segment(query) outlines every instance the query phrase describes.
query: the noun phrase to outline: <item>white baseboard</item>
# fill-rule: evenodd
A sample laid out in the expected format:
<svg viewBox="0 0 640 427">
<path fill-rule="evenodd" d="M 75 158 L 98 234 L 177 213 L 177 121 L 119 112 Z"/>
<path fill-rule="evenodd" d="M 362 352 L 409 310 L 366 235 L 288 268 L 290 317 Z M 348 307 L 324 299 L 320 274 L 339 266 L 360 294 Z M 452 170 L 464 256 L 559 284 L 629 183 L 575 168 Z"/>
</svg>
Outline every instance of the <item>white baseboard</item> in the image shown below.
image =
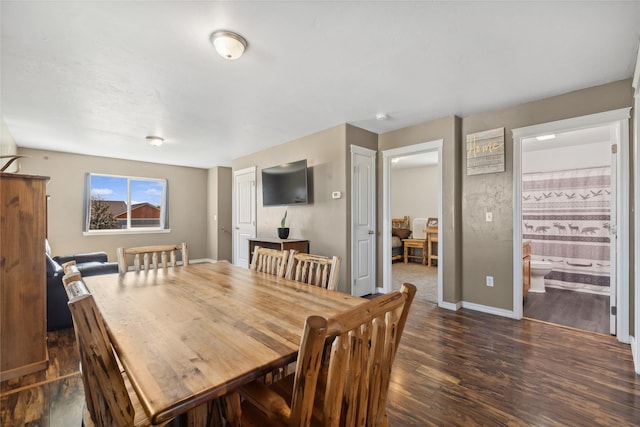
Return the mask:
<svg viewBox="0 0 640 427">
<path fill-rule="evenodd" d="M 505 317 L 514 318 L 514 312 L 509 310 L 501 309 L 494 307 L 477 304 L 463 301 L 455 303 L 442 301 L 438 303 L 439 307 L 450 310 L 455 311 L 459 310 L 460 308 L 464 308 L 472 310 Z"/>
<path fill-rule="evenodd" d="M 198 259 L 192 260 L 189 261 L 190 264 L 209 263 L 225 262 L 228 263 L 228 261 L 226 260 L 217 260 L 206 258 L 202 259 Z"/>
<path fill-rule="evenodd" d="M 467 302 L 462 301 L 462 307 L 477 311 L 504 317 L 515 318 L 515 315 L 513 311 L 479 304 Z"/>
<path fill-rule="evenodd" d="M 631 344 L 632 356 L 635 370 L 636 374 L 640 374 L 640 355 L 636 351 L 636 341 L 634 336 L 629 336 L 630 346 Z"/>
<path fill-rule="evenodd" d="M 453 303 L 442 301 L 438 303 L 439 307 L 453 311 L 457 311 L 458 310 L 462 307 L 461 302 Z"/>
</svg>

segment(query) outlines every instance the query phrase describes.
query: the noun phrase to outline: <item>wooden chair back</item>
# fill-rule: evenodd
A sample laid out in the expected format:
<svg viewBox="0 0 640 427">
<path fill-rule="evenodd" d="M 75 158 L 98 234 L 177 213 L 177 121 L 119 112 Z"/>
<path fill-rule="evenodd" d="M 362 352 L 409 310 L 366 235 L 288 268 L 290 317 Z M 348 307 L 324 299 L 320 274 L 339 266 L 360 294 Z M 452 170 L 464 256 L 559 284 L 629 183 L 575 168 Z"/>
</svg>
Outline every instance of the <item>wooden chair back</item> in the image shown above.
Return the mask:
<svg viewBox="0 0 640 427">
<path fill-rule="evenodd" d="M 69 275 L 64 275 L 65 289 L 69 298 L 69 306 L 72 316 L 80 357 L 81 367 L 87 410 L 93 423 L 98 426 L 134 426 L 135 411 L 110 343 L 106 329 L 92 295 L 87 289 L 83 281 L 74 279 Z"/>
<path fill-rule="evenodd" d="M 279 277 L 284 277 L 287 266 L 288 251 L 265 248 L 255 245 L 250 266 L 250 269 L 259 272 L 263 272 L 276 275 Z"/>
<path fill-rule="evenodd" d="M 339 279 L 340 260 L 337 256 L 328 257 L 303 253 L 297 253 L 291 252 L 287 267 L 286 278 L 332 290 L 337 290 Z"/>
<path fill-rule="evenodd" d="M 66 284 L 65 279 L 65 277 L 67 281 L 77 280 L 81 280 L 81 274 L 74 260 L 65 263 L 61 266 L 63 270 L 64 274 L 63 279 L 63 283 Z"/>
<path fill-rule="evenodd" d="M 386 402 L 392 366 L 416 290 L 413 284 L 404 284 L 400 290 L 379 297 L 330 319 L 314 316 L 307 319 L 299 350 L 298 360 L 292 386 L 286 387 L 280 384 L 290 384 L 289 378 L 267 387 L 257 381 L 239 389 L 245 399 L 242 410 L 243 425 L 273 425 L 306 426 L 312 425 L 333 426 L 374 426 L 387 425 L 386 412 Z M 274 423 L 269 420 L 281 420 L 285 423 Z M 291 395 L 290 404 L 285 400 Z"/>
<path fill-rule="evenodd" d="M 129 268 L 127 258 L 132 258 L 134 270 L 138 272 L 142 270 L 147 271 L 160 268 L 175 267 L 178 263 L 176 254 L 180 252 L 182 264 L 186 266 L 189 264 L 189 254 L 186 242 L 181 244 L 163 245 L 137 247 L 127 248 L 119 247 L 117 251 L 118 267 L 121 274 L 127 272 Z"/>
<path fill-rule="evenodd" d="M 416 287 L 411 284 L 404 284 L 400 290 L 377 298 L 369 302 L 329 321 L 327 334 L 336 337 L 331 346 L 324 397 L 324 418 L 326 425 L 338 426 L 371 425 L 386 425 L 386 403 L 392 365 L 404 328 L 410 307 L 416 292 Z"/>
</svg>

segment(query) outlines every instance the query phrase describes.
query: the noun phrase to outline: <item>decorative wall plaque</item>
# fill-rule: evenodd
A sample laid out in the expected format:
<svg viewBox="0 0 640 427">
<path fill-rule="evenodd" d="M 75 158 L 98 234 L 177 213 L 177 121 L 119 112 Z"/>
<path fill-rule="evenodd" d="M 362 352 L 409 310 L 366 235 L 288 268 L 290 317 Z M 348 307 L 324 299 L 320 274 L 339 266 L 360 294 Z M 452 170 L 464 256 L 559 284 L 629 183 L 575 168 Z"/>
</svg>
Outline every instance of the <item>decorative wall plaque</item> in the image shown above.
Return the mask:
<svg viewBox="0 0 640 427">
<path fill-rule="evenodd" d="M 505 171 L 504 129 L 504 127 L 466 135 L 467 161 L 467 175 L 474 175 L 499 172 Z"/>
</svg>

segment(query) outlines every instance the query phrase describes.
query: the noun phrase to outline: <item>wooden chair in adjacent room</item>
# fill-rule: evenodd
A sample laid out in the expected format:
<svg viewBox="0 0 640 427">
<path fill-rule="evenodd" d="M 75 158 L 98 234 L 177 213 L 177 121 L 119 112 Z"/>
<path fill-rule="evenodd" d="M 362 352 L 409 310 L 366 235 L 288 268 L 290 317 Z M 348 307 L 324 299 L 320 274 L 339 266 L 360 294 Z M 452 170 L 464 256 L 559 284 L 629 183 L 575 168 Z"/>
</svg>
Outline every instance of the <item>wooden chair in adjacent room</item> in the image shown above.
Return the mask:
<svg viewBox="0 0 640 427">
<path fill-rule="evenodd" d="M 241 387 L 239 391 L 244 398 L 242 405 L 242 426 L 387 426 L 386 404 L 392 366 L 416 289 L 413 284 L 404 284 L 401 289 L 366 302 L 330 319 L 312 315 L 306 320 L 298 354 L 298 361 L 295 374 L 269 385 L 257 381 Z"/>
<path fill-rule="evenodd" d="M 287 266 L 287 262 L 289 254 L 289 251 L 272 249 L 255 246 L 250 266 L 250 269 L 259 272 L 263 272 L 276 275 L 279 277 L 284 277 Z"/>
<path fill-rule="evenodd" d="M 339 279 L 340 260 L 337 256 L 328 257 L 303 253 L 291 253 L 288 263 L 285 278 L 310 284 L 331 290 L 337 290 Z"/>
<path fill-rule="evenodd" d="M 138 272 L 142 270 L 147 271 L 153 269 L 172 267 L 178 266 L 177 253 L 181 254 L 182 265 L 189 265 L 189 254 L 186 242 L 181 244 L 163 245 L 136 247 L 127 248 L 119 247 L 117 250 L 118 267 L 121 274 L 127 272 L 129 268 L 128 259 L 132 259 L 134 270 Z"/>
</svg>

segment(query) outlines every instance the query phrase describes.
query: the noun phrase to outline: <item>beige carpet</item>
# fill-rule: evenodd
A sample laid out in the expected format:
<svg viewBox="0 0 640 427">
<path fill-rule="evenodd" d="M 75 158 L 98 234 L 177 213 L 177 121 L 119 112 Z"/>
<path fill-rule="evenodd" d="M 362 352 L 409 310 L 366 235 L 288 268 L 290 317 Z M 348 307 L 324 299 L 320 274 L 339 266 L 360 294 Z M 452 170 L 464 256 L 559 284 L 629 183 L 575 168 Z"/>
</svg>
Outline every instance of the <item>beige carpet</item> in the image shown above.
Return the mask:
<svg viewBox="0 0 640 427">
<path fill-rule="evenodd" d="M 437 267 L 428 267 L 419 263 L 412 262 L 405 264 L 401 261 L 397 261 L 392 264 L 392 281 L 394 290 L 400 289 L 402 283 L 407 282 L 414 284 L 417 288 L 416 298 L 432 302 L 437 303 Z"/>
</svg>

